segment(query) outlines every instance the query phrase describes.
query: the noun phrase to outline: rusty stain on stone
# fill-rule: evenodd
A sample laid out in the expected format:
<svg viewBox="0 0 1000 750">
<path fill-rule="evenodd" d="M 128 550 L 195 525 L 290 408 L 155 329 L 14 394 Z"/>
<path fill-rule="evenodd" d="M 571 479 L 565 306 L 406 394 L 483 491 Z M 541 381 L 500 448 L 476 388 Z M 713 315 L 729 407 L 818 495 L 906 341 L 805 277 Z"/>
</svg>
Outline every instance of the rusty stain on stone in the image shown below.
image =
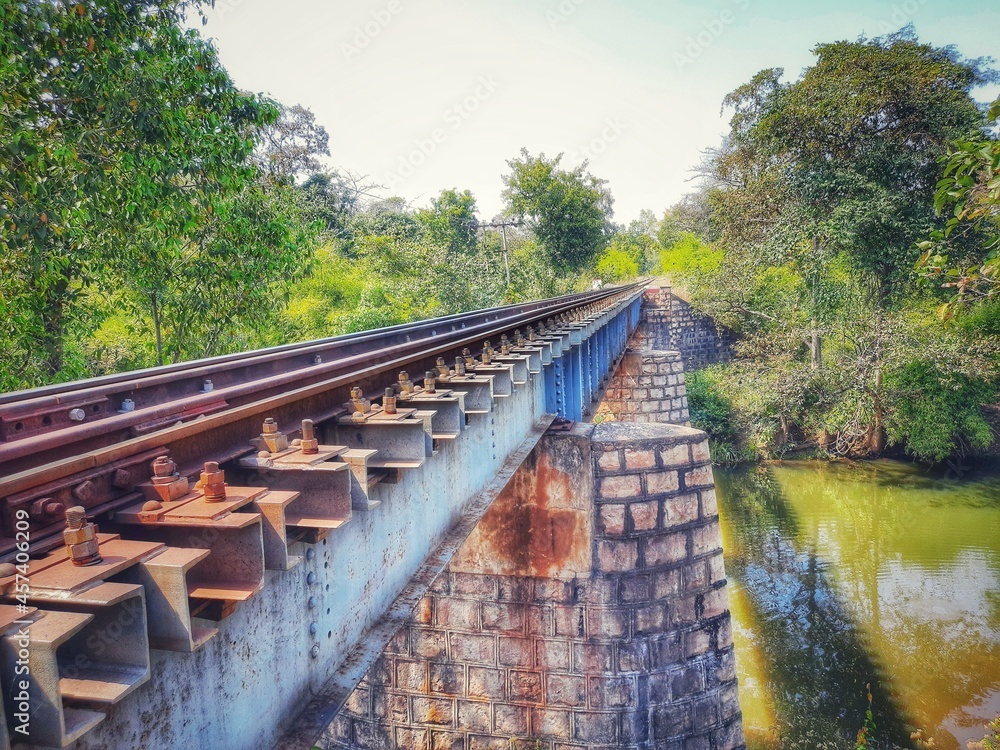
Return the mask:
<svg viewBox="0 0 1000 750">
<path fill-rule="evenodd" d="M 457 571 L 536 577 L 571 578 L 590 571 L 592 524 L 590 510 L 589 457 L 576 435 L 547 435 L 539 446 L 516 473 L 453 560 L 450 569 Z"/>
</svg>

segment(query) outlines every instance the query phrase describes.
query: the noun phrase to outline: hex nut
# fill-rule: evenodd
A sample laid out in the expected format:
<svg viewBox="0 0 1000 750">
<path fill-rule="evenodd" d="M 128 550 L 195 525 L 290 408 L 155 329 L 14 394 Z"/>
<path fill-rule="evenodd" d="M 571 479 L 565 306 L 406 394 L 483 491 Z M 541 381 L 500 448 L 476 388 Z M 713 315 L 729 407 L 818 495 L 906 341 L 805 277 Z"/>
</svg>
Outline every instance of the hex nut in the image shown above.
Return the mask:
<svg viewBox="0 0 1000 750">
<path fill-rule="evenodd" d="M 95 539 L 96 531 L 95 524 L 89 523 L 78 529 L 70 529 L 68 528 L 63 531 L 63 538 L 66 545 L 75 545 L 82 544 L 90 540 Z"/>
</svg>

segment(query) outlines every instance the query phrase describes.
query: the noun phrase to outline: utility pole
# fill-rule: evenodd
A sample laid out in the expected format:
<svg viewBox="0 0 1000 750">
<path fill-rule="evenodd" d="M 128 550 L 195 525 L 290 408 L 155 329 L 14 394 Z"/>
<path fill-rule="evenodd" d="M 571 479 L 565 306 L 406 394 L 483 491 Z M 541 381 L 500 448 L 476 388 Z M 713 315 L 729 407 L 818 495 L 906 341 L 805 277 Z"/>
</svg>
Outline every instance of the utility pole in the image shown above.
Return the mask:
<svg viewBox="0 0 1000 750">
<path fill-rule="evenodd" d="M 501 230 L 502 244 L 502 251 L 505 269 L 506 286 L 510 288 L 510 270 L 508 254 L 507 237 L 507 227 L 519 227 L 523 226 L 523 221 L 496 221 L 483 224 L 476 222 L 469 223 L 470 228 L 477 232 L 479 228 L 484 230 L 484 244 L 486 237 L 486 230 L 492 228 Z"/>
</svg>

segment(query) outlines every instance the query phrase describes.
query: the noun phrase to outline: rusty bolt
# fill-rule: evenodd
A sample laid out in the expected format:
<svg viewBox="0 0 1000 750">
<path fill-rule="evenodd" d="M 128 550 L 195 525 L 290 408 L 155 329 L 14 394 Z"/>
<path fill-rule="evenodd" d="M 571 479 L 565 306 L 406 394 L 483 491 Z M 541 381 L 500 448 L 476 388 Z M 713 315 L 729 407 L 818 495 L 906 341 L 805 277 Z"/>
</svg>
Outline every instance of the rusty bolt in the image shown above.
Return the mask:
<svg viewBox="0 0 1000 750">
<path fill-rule="evenodd" d="M 73 564 L 79 566 L 87 566 L 99 563 L 103 560 L 98 549 L 97 528 L 93 523 L 87 522 L 86 509 L 80 505 L 65 510 L 67 526 L 63 533 L 64 541 Z"/>
<path fill-rule="evenodd" d="M 86 480 L 74 488 L 72 492 L 73 496 L 82 503 L 91 504 L 97 500 L 97 487 L 94 482 L 90 480 Z"/>
<path fill-rule="evenodd" d="M 316 455 L 319 451 L 318 442 L 315 437 L 314 422 L 309 419 L 303 419 L 301 425 L 302 438 L 300 442 L 300 449 L 303 454 L 308 455 Z"/>
<path fill-rule="evenodd" d="M 535 329 L 530 325 L 527 327 L 528 341 L 533 342 L 536 340 L 536 336 Z"/>
<path fill-rule="evenodd" d="M 466 363 L 463 357 L 459 356 L 456 359 L 456 367 L 455 372 L 458 377 L 465 377 L 467 373 L 466 368 Z"/>
<path fill-rule="evenodd" d="M 447 377 L 450 375 L 450 371 L 443 356 L 436 359 L 436 366 L 440 377 Z"/>
<path fill-rule="evenodd" d="M 268 435 L 273 435 L 279 432 L 278 426 L 276 422 L 273 418 L 266 418 L 263 424 L 263 434 Z"/>
<path fill-rule="evenodd" d="M 385 414 L 397 414 L 396 398 L 394 388 L 386 388 L 385 390 L 383 402 L 383 410 Z"/>
<path fill-rule="evenodd" d="M 426 371 L 423 383 L 424 392 L 432 394 L 436 392 L 436 379 L 434 371 Z"/>
<path fill-rule="evenodd" d="M 49 497 L 39 499 L 32 503 L 29 512 L 30 517 L 36 521 L 43 522 L 49 519 L 63 515 L 66 509 L 64 504 Z"/>
<path fill-rule="evenodd" d="M 501 335 L 501 355 L 505 356 L 510 353 L 510 341 L 506 334 Z"/>
<path fill-rule="evenodd" d="M 224 471 L 220 470 L 218 462 L 205 462 L 201 475 L 201 479 L 200 483 L 204 493 L 205 500 L 209 502 L 220 502 L 226 500 L 226 495 Z"/>
<path fill-rule="evenodd" d="M 160 456 L 155 459 L 152 466 L 154 477 L 161 478 L 168 478 L 173 476 L 176 471 L 176 464 L 167 456 Z"/>
<path fill-rule="evenodd" d="M 494 351 L 489 341 L 485 341 L 484 344 L 482 354 L 482 361 L 485 366 L 491 364 Z"/>
<path fill-rule="evenodd" d="M 398 385 L 400 398 L 405 399 L 409 398 L 412 394 L 414 389 L 414 384 L 410 379 L 407 371 L 400 371 L 398 378 Z"/>
<path fill-rule="evenodd" d="M 131 472 L 125 469 L 116 469 L 112 478 L 112 485 L 117 488 L 122 489 L 128 489 L 132 487 L 133 483 Z"/>
<path fill-rule="evenodd" d="M 466 348 L 462 348 L 462 356 L 465 360 L 465 367 L 470 368 L 475 367 L 476 364 L 472 356 L 470 349 Z"/>
<path fill-rule="evenodd" d="M 175 463 L 168 456 L 160 456 L 152 463 L 152 483 L 155 485 L 164 485 L 171 484 L 180 480 L 179 474 L 177 472 Z"/>
</svg>

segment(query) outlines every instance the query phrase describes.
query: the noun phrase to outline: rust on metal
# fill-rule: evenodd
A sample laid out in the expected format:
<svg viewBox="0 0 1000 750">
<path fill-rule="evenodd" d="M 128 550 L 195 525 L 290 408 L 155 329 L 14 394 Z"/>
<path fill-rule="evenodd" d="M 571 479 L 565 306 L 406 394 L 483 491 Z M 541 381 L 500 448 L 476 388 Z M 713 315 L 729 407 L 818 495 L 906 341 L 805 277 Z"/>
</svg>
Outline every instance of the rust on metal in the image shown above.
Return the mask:
<svg viewBox="0 0 1000 750">
<path fill-rule="evenodd" d="M 62 534 L 71 562 L 77 566 L 90 566 L 102 562 L 97 539 L 97 528 L 95 524 L 88 522 L 85 507 L 75 506 L 66 510 L 66 527 Z"/>
<path fill-rule="evenodd" d="M 298 446 L 302 454 L 309 456 L 313 456 L 319 454 L 319 443 L 315 436 L 314 422 L 310 419 L 303 419 L 301 425 L 301 432 L 302 436 Z"/>
<path fill-rule="evenodd" d="M 199 486 L 202 490 L 206 501 L 214 503 L 226 501 L 227 496 L 224 471 L 220 469 L 219 464 L 213 461 L 205 463 L 200 476 Z"/>
</svg>

